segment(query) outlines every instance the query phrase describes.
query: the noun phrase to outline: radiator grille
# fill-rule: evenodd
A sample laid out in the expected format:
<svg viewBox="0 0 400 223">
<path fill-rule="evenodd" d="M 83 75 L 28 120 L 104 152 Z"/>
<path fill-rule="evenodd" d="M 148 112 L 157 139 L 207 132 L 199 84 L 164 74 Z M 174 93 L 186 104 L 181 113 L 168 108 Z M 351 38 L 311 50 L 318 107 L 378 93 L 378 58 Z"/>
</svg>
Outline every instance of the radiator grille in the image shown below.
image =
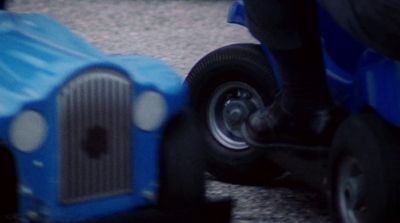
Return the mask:
<svg viewBox="0 0 400 223">
<path fill-rule="evenodd" d="M 60 122 L 61 156 L 61 201 L 67 203 L 81 201 L 101 197 L 129 192 L 131 188 L 131 178 L 132 174 L 131 163 L 131 139 L 130 135 L 131 111 L 131 86 L 129 80 L 117 73 L 105 70 L 95 70 L 77 77 L 68 83 L 59 93 L 58 100 Z"/>
</svg>

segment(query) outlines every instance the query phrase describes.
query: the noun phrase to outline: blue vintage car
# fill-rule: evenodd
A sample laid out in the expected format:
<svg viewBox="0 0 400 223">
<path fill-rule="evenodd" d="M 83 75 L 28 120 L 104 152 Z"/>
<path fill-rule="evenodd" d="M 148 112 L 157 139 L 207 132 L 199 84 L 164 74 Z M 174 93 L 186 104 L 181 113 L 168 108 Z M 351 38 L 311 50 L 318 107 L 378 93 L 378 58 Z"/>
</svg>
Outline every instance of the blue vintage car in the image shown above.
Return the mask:
<svg viewBox="0 0 400 223">
<path fill-rule="evenodd" d="M 37 14 L 18 14 L 0 10 L 0 193 L 0 213 L 2 221 L 39 222 L 63 222 L 95 220 L 134 215 L 155 206 L 170 209 L 193 206 L 202 203 L 204 194 L 204 181 L 200 150 L 194 123 L 186 107 L 186 89 L 180 76 L 172 69 L 154 58 L 135 55 L 126 56 L 116 55 L 106 55 L 90 45 L 58 22 L 46 16 Z"/>
</svg>

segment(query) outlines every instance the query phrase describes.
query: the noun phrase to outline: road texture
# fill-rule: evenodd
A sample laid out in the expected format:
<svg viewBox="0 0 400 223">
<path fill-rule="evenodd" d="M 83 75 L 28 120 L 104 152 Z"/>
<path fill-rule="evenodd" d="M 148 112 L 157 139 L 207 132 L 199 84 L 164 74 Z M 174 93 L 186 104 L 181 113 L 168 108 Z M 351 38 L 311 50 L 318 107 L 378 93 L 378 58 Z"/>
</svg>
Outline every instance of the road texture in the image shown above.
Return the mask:
<svg viewBox="0 0 400 223">
<path fill-rule="evenodd" d="M 176 68 L 181 75 L 185 76 L 193 65 L 203 56 L 216 48 L 233 43 L 246 42 L 255 42 L 244 28 L 226 23 L 226 17 L 231 1 L 191 0 L 73 0 L 13 0 L 10 4 L 10 10 L 21 12 L 39 12 L 55 17 L 83 37 L 107 53 L 120 54 L 141 54 L 157 57 Z M 330 222 L 327 209 L 321 196 L 302 187 L 285 183 L 273 187 L 263 186 L 243 186 L 226 184 L 213 180 L 209 180 L 207 194 L 211 199 L 230 195 L 235 201 L 233 222 L 238 223 L 252 222 L 295 223 L 326 223 Z"/>
</svg>

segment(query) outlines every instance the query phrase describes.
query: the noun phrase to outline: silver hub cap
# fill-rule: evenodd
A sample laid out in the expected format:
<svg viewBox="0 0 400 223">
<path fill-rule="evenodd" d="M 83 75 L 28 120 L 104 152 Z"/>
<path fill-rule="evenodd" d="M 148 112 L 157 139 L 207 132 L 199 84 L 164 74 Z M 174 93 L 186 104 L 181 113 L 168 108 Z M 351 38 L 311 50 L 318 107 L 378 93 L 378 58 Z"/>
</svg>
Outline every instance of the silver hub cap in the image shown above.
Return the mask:
<svg viewBox="0 0 400 223">
<path fill-rule="evenodd" d="M 218 142 L 227 148 L 233 150 L 244 150 L 248 148 L 248 144 L 244 140 L 241 131 L 241 126 L 244 121 L 246 121 L 247 117 L 258 109 L 263 107 L 263 101 L 254 88 L 247 84 L 242 82 L 235 81 L 225 83 L 219 86 L 212 95 L 208 109 L 208 125 L 212 135 Z"/>
<path fill-rule="evenodd" d="M 359 223 L 363 222 L 365 214 L 367 208 L 365 204 L 365 188 L 365 177 L 361 168 L 360 163 L 356 159 L 348 157 L 342 163 L 339 170 L 338 179 L 338 186 L 337 190 L 338 194 L 339 209 L 341 217 L 345 223 Z"/>
</svg>

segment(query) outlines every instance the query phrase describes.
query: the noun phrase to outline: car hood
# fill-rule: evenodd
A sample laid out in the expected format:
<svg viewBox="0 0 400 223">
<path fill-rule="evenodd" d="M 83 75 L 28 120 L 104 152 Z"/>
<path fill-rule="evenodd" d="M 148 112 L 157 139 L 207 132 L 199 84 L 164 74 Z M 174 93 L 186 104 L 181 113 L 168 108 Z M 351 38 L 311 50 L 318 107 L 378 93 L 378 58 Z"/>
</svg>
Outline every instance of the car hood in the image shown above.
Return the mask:
<svg viewBox="0 0 400 223">
<path fill-rule="evenodd" d="M 170 67 L 153 58 L 140 56 L 110 56 L 105 54 L 93 47 L 60 23 L 46 16 L 37 14 L 19 14 L 0 10 L 0 117 L 12 116 L 28 103 L 43 100 L 67 81 L 86 69 L 102 67 L 114 69 L 126 74 L 130 79 L 143 88 L 150 88 L 172 94 L 178 94 L 182 93 L 181 77 Z"/>
</svg>

